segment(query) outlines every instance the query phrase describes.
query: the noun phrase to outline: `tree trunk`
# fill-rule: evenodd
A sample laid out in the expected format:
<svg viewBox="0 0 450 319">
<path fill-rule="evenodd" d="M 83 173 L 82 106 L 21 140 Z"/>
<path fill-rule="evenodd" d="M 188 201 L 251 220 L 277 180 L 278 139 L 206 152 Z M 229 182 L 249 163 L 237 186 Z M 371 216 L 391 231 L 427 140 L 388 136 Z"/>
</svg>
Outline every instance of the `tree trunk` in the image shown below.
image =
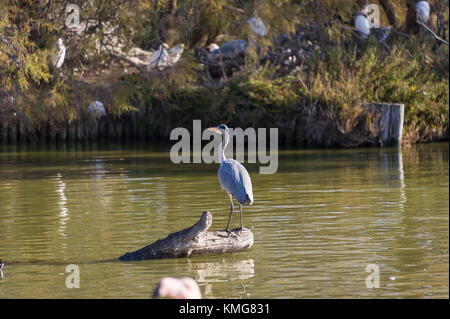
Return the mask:
<svg viewBox="0 0 450 319">
<path fill-rule="evenodd" d="M 127 253 L 118 259 L 122 261 L 128 261 L 150 259 L 156 259 L 174 257 L 190 256 L 196 254 L 218 253 L 239 251 L 249 248 L 253 245 L 253 233 L 249 230 L 234 229 L 229 232 L 225 231 L 207 231 L 212 223 L 212 216 L 210 212 L 205 211 L 198 222 L 189 228 L 170 234 L 165 238 L 159 240 L 145 247 L 131 253 Z"/>
</svg>

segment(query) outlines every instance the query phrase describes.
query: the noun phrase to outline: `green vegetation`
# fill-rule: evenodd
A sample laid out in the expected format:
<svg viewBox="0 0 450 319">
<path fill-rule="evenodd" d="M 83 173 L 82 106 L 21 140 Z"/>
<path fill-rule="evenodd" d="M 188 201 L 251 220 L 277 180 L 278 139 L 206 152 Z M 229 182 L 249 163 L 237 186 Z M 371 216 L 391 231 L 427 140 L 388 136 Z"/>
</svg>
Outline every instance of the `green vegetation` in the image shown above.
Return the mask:
<svg viewBox="0 0 450 319">
<path fill-rule="evenodd" d="M 365 102 L 405 103 L 404 143 L 449 139 L 449 101 L 448 46 L 439 43 L 428 33 L 422 32 L 406 38 L 400 35 L 390 37 L 385 48 L 372 36 L 363 41 L 350 30 L 358 6 L 357 1 L 320 0 L 260 1 L 215 0 L 211 1 L 118 1 L 42 1 L 40 5 L 31 0 L 15 1 L 10 0 L 0 3 L 0 138 L 14 140 L 14 127 L 18 129 L 18 135 L 32 141 L 61 134 L 63 140 L 72 131 L 79 139 L 96 138 L 98 126 L 86 117 L 87 106 L 94 100 L 103 101 L 108 113 L 104 127 L 110 127 L 111 136 L 122 135 L 138 138 L 166 138 L 174 126 L 191 126 L 192 119 L 202 119 L 206 125 L 224 122 L 232 126 L 279 127 L 284 144 L 350 146 L 375 143 L 370 131 L 370 118 L 363 120 Z M 210 80 L 195 57 L 194 48 L 213 42 L 221 43 L 231 39 L 248 39 L 252 35 L 245 21 L 253 15 L 260 16 L 268 27 L 269 35 L 258 39 L 259 55 L 251 47 L 245 69 L 221 81 Z M 105 41 L 106 33 L 101 24 L 107 22 L 118 27 L 116 33 L 127 39 L 126 48 L 136 46 L 146 50 L 157 49 L 163 41 L 171 46 L 181 42 L 186 45 L 182 60 L 174 66 L 161 71 L 138 70 L 107 52 L 98 53 L 95 49 L 96 40 Z M 273 44 L 271 37 L 284 32 L 295 32 L 296 27 L 311 36 L 314 51 L 306 56 L 300 68 L 293 70 L 279 64 L 261 60 Z M 80 39 L 64 27 L 65 16 L 64 9 L 68 3 L 77 3 L 82 10 L 81 21 L 91 19 L 97 22 Z M 64 37 L 68 50 L 62 69 L 54 69 L 50 62 L 57 37 Z M 444 15 L 435 16 L 429 26 L 448 41 L 448 1 L 442 1 Z M 399 10 L 395 13 L 401 23 L 404 19 L 405 11 Z M 396 8 L 404 8 L 404 1 L 392 1 Z M 382 12 L 382 23 L 387 23 L 386 15 Z M 123 134 L 117 129 L 124 123 Z M 439 23 L 444 18 L 446 29 Z M 127 128 L 130 119 L 134 126 Z"/>
</svg>

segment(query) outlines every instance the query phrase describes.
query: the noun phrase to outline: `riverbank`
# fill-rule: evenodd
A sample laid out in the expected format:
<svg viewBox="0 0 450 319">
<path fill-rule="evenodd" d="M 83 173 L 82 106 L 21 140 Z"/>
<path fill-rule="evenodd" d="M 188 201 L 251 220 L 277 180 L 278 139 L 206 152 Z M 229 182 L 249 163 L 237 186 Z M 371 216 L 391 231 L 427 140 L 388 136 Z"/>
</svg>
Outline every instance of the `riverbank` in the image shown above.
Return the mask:
<svg viewBox="0 0 450 319">
<path fill-rule="evenodd" d="M 288 14 L 290 10 L 300 16 L 300 20 L 284 21 L 277 27 L 274 21 L 275 7 L 260 12 L 267 24 L 273 23 L 271 37 L 258 38 L 254 47 L 250 46 L 244 65 L 230 75 L 212 79 L 195 55 L 195 44 L 184 43 L 186 47 L 181 59 L 176 65 L 160 70 L 144 71 L 104 53 L 87 60 L 83 56 L 89 45 L 82 42 L 76 44 L 82 46 L 79 53 L 69 52 L 62 68 L 57 70 L 50 67 L 32 68 L 25 75 L 18 69 L 9 70 L 17 75 L 17 85 L 6 86 L 1 90 L 0 123 L 0 143 L 32 143 L 116 141 L 167 141 L 171 130 L 176 127 L 191 128 L 193 119 L 200 119 L 206 126 L 224 122 L 231 127 L 279 127 L 280 145 L 306 147 L 348 147 L 380 145 L 374 114 L 366 113 L 365 104 L 372 102 L 403 103 L 405 107 L 403 144 L 449 140 L 448 106 L 449 100 L 448 46 L 439 43 L 427 33 L 411 34 L 409 38 L 393 33 L 383 46 L 372 36 L 365 40 L 350 30 L 356 4 L 340 9 L 325 1 L 327 15 L 337 16 L 335 20 L 324 19 L 308 11 L 300 13 L 301 8 L 294 4 L 276 9 Z M 245 38 L 250 44 L 254 40 L 247 29 L 237 30 L 226 24 L 219 30 L 225 34 L 224 39 Z M 106 115 L 100 117 L 87 111 L 93 101 L 100 101 L 105 105 Z M 204 12 L 210 19 L 217 18 L 217 8 L 206 7 Z M 295 47 L 296 54 L 276 59 L 288 50 Z M 21 88 L 21 75 L 30 82 Z M 5 78 L 2 72 L 3 83 L 10 83 L 15 79 Z M 231 16 L 235 20 L 245 22 L 245 17 Z M 129 27 L 141 31 L 136 23 Z M 139 43 L 139 38 L 134 36 L 133 41 Z"/>
</svg>

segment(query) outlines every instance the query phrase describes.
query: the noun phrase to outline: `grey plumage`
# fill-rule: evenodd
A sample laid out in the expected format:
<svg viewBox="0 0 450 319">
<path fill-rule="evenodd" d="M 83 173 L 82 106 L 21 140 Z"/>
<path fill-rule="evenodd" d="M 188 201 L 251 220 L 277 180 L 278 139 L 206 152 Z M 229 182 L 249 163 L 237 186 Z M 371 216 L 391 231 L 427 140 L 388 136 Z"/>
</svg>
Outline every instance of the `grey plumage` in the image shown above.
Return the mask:
<svg viewBox="0 0 450 319">
<path fill-rule="evenodd" d="M 235 197 L 240 204 L 253 204 L 253 199 L 252 184 L 249 175 L 247 171 L 242 164 L 233 159 L 226 159 L 219 168 L 218 173 L 219 182 L 224 189 L 229 193 Z"/>
</svg>

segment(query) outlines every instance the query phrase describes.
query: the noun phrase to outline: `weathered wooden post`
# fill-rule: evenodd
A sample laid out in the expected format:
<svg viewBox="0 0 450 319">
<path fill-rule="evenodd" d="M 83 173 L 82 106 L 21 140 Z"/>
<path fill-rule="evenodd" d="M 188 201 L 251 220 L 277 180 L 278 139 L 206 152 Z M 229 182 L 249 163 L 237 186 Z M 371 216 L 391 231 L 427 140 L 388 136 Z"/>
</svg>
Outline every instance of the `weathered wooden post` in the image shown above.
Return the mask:
<svg viewBox="0 0 450 319">
<path fill-rule="evenodd" d="M 367 106 L 372 113 L 376 116 L 376 123 L 375 123 L 379 130 L 379 136 L 382 146 L 400 146 L 402 143 L 403 123 L 404 119 L 404 104 L 392 103 L 369 103 Z"/>
</svg>

